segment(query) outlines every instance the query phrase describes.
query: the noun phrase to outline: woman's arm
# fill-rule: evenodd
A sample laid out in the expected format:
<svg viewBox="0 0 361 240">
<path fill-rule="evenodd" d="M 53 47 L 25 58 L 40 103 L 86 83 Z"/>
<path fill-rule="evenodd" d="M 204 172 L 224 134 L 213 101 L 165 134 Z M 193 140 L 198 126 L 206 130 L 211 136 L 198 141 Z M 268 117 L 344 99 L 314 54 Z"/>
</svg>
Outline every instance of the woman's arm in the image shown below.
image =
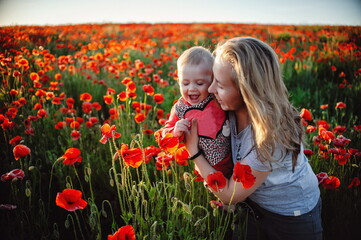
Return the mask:
<svg viewBox="0 0 361 240">
<path fill-rule="evenodd" d="M 237 203 L 243 201 L 252 193 L 264 182 L 270 172 L 265 172 L 257 171 L 252 169 L 252 174 L 256 177 L 256 181 L 254 185 L 249 189 L 245 189 L 240 182 L 235 182 L 232 177 L 228 180 L 225 188 L 218 192 L 211 190 L 223 203 L 227 205 Z M 197 119 L 192 119 L 192 125 L 191 130 L 186 132 L 185 137 L 185 143 L 190 156 L 193 156 L 199 151 L 198 146 L 197 123 Z M 194 160 L 195 164 L 201 176 L 205 179 L 210 174 L 216 171 L 208 162 L 203 155 L 201 155 Z"/>
</svg>

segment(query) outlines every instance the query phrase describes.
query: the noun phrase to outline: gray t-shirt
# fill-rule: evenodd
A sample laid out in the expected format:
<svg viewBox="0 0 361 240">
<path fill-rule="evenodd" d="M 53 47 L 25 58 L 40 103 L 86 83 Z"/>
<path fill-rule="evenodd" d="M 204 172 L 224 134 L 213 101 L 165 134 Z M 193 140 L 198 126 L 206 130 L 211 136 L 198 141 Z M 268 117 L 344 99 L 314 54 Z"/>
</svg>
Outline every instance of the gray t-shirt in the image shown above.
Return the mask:
<svg viewBox="0 0 361 240">
<path fill-rule="evenodd" d="M 248 164 L 252 169 L 260 171 L 271 171 L 265 181 L 248 197 L 252 200 L 267 210 L 281 215 L 290 216 L 296 216 L 304 214 L 312 210 L 318 202 L 320 196 L 320 192 L 317 179 L 306 157 L 303 152 L 303 146 L 301 146 L 301 150 L 297 160 L 297 164 L 293 173 L 292 170 L 292 153 L 281 149 L 280 147 L 276 149 L 272 159 L 278 161 L 266 162 L 262 162 L 258 160 L 256 150 L 254 146 L 254 139 L 251 124 L 237 134 L 235 114 L 229 111 L 229 116 L 231 131 L 232 157 L 234 162 L 243 160 L 243 164 Z"/>
</svg>

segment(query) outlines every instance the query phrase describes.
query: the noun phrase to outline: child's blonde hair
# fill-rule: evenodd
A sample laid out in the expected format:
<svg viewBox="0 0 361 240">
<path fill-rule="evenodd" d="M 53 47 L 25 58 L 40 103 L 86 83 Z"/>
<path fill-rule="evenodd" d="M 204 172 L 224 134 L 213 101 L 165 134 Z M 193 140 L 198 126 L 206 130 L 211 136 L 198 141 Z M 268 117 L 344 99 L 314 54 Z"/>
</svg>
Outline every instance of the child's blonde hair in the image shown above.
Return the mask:
<svg viewBox="0 0 361 240">
<path fill-rule="evenodd" d="M 178 74 L 184 65 L 198 65 L 202 63 L 206 64 L 207 68 L 208 66 L 210 70 L 210 72 L 212 72 L 213 62 L 214 62 L 214 58 L 210 51 L 207 49 L 201 46 L 194 46 L 184 51 L 180 56 L 177 61 Z"/>
<path fill-rule="evenodd" d="M 265 43 L 257 39 L 248 37 L 240 37 L 231 39 L 218 45 L 214 53 L 216 57 L 225 60 L 231 64 L 233 68 L 233 79 L 239 88 L 249 113 L 252 123 L 258 155 L 262 161 L 271 161 L 276 145 L 279 144 L 287 150 L 293 152 L 293 169 L 294 169 L 303 139 L 303 129 L 298 112 L 289 101 L 289 97 L 288 92 L 281 75 L 280 67 L 277 55 L 271 47 Z"/>
</svg>

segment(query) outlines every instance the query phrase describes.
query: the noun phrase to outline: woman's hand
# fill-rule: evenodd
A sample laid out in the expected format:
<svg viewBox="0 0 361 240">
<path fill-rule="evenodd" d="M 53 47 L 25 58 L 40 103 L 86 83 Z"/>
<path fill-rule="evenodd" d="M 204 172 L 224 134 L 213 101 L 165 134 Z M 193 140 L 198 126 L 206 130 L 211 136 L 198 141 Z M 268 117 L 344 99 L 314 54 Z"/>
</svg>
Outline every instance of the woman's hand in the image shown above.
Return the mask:
<svg viewBox="0 0 361 240">
<path fill-rule="evenodd" d="M 191 127 L 190 130 L 187 130 L 183 133 L 185 133 L 185 137 L 184 141 L 187 149 L 191 157 L 199 151 L 198 146 L 199 137 L 198 136 L 198 124 L 197 119 L 192 119 L 191 123 Z"/>
</svg>

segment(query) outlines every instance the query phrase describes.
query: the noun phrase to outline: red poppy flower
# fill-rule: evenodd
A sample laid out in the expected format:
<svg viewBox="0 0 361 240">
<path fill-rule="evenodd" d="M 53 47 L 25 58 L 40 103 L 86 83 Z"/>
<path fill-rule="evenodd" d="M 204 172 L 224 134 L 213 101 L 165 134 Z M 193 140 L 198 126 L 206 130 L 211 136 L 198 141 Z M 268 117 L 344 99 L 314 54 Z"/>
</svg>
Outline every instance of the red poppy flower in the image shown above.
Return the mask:
<svg viewBox="0 0 361 240">
<path fill-rule="evenodd" d="M 94 125 L 91 121 L 87 121 L 85 124 L 88 128 L 92 127 Z"/>
<path fill-rule="evenodd" d="M 108 105 L 112 103 L 113 101 L 113 96 L 108 94 L 108 95 L 103 96 L 104 102 Z"/>
<path fill-rule="evenodd" d="M 216 208 L 222 207 L 224 205 L 220 202 L 215 200 L 211 200 L 209 203 L 210 205 L 213 209 Z"/>
<path fill-rule="evenodd" d="M 5 182 L 10 181 L 14 179 L 17 179 L 22 180 L 24 178 L 25 174 L 23 170 L 19 169 L 13 169 L 13 170 L 7 173 L 2 175 L 1 177 L 1 181 Z"/>
<path fill-rule="evenodd" d="M 323 104 L 325 105 L 320 105 L 320 108 L 323 110 L 327 109 L 329 105 L 327 104 Z"/>
<path fill-rule="evenodd" d="M 136 92 L 132 92 L 128 91 L 125 93 L 127 94 L 127 98 L 135 99 L 137 96 Z"/>
<path fill-rule="evenodd" d="M 143 129 L 143 133 L 147 135 L 153 135 L 154 132 L 150 129 L 145 129 L 144 131 Z"/>
<path fill-rule="evenodd" d="M 108 235 L 108 240 L 136 240 L 136 237 L 134 229 L 131 225 L 127 225 L 117 229 L 119 230 L 112 235 Z"/>
<path fill-rule="evenodd" d="M 117 119 L 118 119 L 119 115 L 117 109 L 115 108 L 110 108 L 112 109 L 108 109 L 110 110 L 108 111 L 110 115 L 110 120 Z"/>
<path fill-rule="evenodd" d="M 141 103 L 138 101 L 133 101 L 132 104 L 132 108 L 135 109 L 140 108 Z"/>
<path fill-rule="evenodd" d="M 324 172 L 323 172 L 316 174 L 316 177 L 318 181 L 318 184 L 321 184 L 324 180 L 328 178 L 328 174 Z"/>
<path fill-rule="evenodd" d="M 330 127 L 330 124 L 325 120 L 318 120 L 317 123 L 317 125 L 319 129 L 322 128 L 326 129 L 327 131 Z"/>
<path fill-rule="evenodd" d="M 15 70 L 13 73 L 13 77 L 18 77 L 22 74 L 17 70 Z"/>
<path fill-rule="evenodd" d="M 126 84 L 128 88 L 128 92 L 133 92 L 133 94 L 136 90 L 136 84 L 132 81 L 131 81 Z"/>
<path fill-rule="evenodd" d="M 162 109 L 157 109 L 157 118 L 159 119 L 163 118 L 164 114 L 164 110 Z"/>
<path fill-rule="evenodd" d="M 133 148 L 129 149 L 127 144 L 122 144 L 121 149 L 117 151 L 121 154 L 121 155 L 124 162 L 127 166 L 130 166 L 134 168 L 138 168 L 143 162 L 144 160 L 144 156 L 142 150 L 139 148 Z"/>
<path fill-rule="evenodd" d="M 339 134 L 339 135 L 344 133 L 347 129 L 346 126 L 341 126 L 340 125 L 336 126 L 334 129 L 333 127 L 333 132 Z"/>
<path fill-rule="evenodd" d="M 300 116 L 301 117 L 307 121 L 312 121 L 313 119 L 312 115 L 308 109 L 303 108 L 301 111 Z"/>
<path fill-rule="evenodd" d="M 336 108 L 342 109 L 346 107 L 346 104 L 343 102 L 337 102 L 335 109 Z"/>
<path fill-rule="evenodd" d="M 132 81 L 130 77 L 125 77 L 121 82 L 122 84 L 127 85 L 128 83 Z"/>
<path fill-rule="evenodd" d="M 313 155 L 313 151 L 310 149 L 304 149 L 304 154 L 309 157 Z"/>
<path fill-rule="evenodd" d="M 38 81 L 40 78 L 38 74 L 38 73 L 33 72 L 31 73 L 30 74 L 30 79 L 33 81 Z"/>
<path fill-rule="evenodd" d="M 361 125 L 354 125 L 354 130 L 357 131 L 361 131 Z"/>
<path fill-rule="evenodd" d="M 47 112 L 45 111 L 47 110 L 41 109 L 39 111 L 38 109 L 37 116 L 39 118 L 43 118 L 48 116 Z"/>
<path fill-rule="evenodd" d="M 54 97 L 52 100 L 53 105 L 54 104 L 59 105 L 61 104 L 61 99 L 58 97 Z"/>
<path fill-rule="evenodd" d="M 107 89 L 106 93 L 109 94 L 115 94 L 116 93 L 115 89 L 111 88 L 107 88 Z"/>
<path fill-rule="evenodd" d="M 326 189 L 337 189 L 340 185 L 340 181 L 337 177 L 333 176 L 330 176 L 324 180 L 323 183 L 323 187 Z"/>
<path fill-rule="evenodd" d="M 341 154 L 335 154 L 334 157 L 338 162 L 339 165 L 343 165 L 346 164 L 351 156 L 352 155 L 348 153 L 345 153 Z"/>
<path fill-rule="evenodd" d="M 56 73 L 54 76 L 54 77 L 56 80 L 60 80 L 62 77 L 61 73 Z"/>
<path fill-rule="evenodd" d="M 237 182 L 241 182 L 244 188 L 247 189 L 253 186 L 256 180 L 256 177 L 252 174 L 252 170 L 249 165 L 242 164 L 238 161 L 237 161 L 234 167 L 233 174 L 233 180 Z"/>
<path fill-rule="evenodd" d="M 105 123 L 101 128 L 102 138 L 100 140 L 101 143 L 105 144 L 109 138 L 117 138 L 121 137 L 121 134 L 116 132 L 115 133 L 116 127 L 115 125 L 110 126 L 109 124 Z"/>
<path fill-rule="evenodd" d="M 67 106 L 70 110 L 71 109 L 74 107 L 75 101 L 73 98 L 67 98 L 66 101 Z"/>
<path fill-rule="evenodd" d="M 62 129 L 66 126 L 66 122 L 59 122 L 57 123 L 56 123 L 54 127 L 57 129 Z"/>
<path fill-rule="evenodd" d="M 65 209 L 69 211 L 74 211 L 78 209 L 83 209 L 87 206 L 87 202 L 86 201 L 82 199 L 82 192 L 78 190 L 72 189 L 64 189 L 62 192 L 57 194 L 56 199 L 56 205 Z"/>
<path fill-rule="evenodd" d="M 341 148 L 343 147 L 350 142 L 351 142 L 351 140 L 347 138 L 342 135 L 339 135 L 337 138 L 333 139 L 333 142 L 334 146 L 339 147 L 337 148 Z"/>
<path fill-rule="evenodd" d="M 137 113 L 134 118 L 137 124 L 138 123 L 145 121 L 146 116 L 142 113 Z"/>
<path fill-rule="evenodd" d="M 52 92 L 46 92 L 46 98 L 47 100 L 51 99 L 55 97 L 55 94 Z"/>
<path fill-rule="evenodd" d="M 350 148 L 349 147 L 348 152 L 352 155 L 358 155 L 356 154 L 360 151 L 358 149 Z"/>
<path fill-rule="evenodd" d="M 102 106 L 97 102 L 93 102 L 92 105 L 93 108 L 99 111 L 100 109 L 101 111 Z"/>
<path fill-rule="evenodd" d="M 23 106 L 27 103 L 27 102 L 25 98 L 24 97 L 20 97 L 19 100 L 18 100 L 22 107 Z"/>
<path fill-rule="evenodd" d="M 92 104 L 89 102 L 83 102 L 82 105 L 82 109 L 85 114 L 90 114 L 92 110 Z"/>
<path fill-rule="evenodd" d="M 88 93 L 84 93 L 80 94 L 80 100 L 83 101 L 90 102 L 92 99 L 92 95 Z"/>
<path fill-rule="evenodd" d="M 148 85 L 143 85 L 143 90 L 147 95 L 152 96 L 154 95 L 154 89 L 152 85 L 146 84 Z"/>
<path fill-rule="evenodd" d="M 125 91 L 121 91 L 123 92 L 120 92 L 117 96 L 120 101 L 126 101 L 127 99 L 127 93 Z"/>
<path fill-rule="evenodd" d="M 32 128 L 28 128 L 23 132 L 28 135 L 34 136 L 34 129 Z"/>
<path fill-rule="evenodd" d="M 207 176 L 206 181 L 207 185 L 212 188 L 215 192 L 218 192 L 226 186 L 226 183 L 227 181 L 225 177 L 221 171 L 217 171 L 213 173 L 212 173 Z"/>
<path fill-rule="evenodd" d="M 311 133 L 315 131 L 316 129 L 316 127 L 311 125 L 308 125 L 306 129 L 306 130 L 307 133 Z"/>
<path fill-rule="evenodd" d="M 80 156 L 81 152 L 80 149 L 76 148 L 70 148 L 66 150 L 64 154 L 60 159 L 64 159 L 63 164 L 69 165 L 73 165 L 76 162 L 82 162 L 82 157 Z"/>
<path fill-rule="evenodd" d="M 172 154 L 164 152 L 161 152 L 157 155 L 156 160 L 156 169 L 159 170 L 165 170 L 170 166 L 170 162 L 174 160 L 174 156 Z"/>
<path fill-rule="evenodd" d="M 22 139 L 22 137 L 21 136 L 17 136 L 15 137 L 10 140 L 9 139 L 9 144 L 14 146 L 19 144 Z"/>
<path fill-rule="evenodd" d="M 149 146 L 144 149 L 145 157 L 145 163 L 147 163 L 151 161 L 153 157 L 159 155 L 157 154 L 161 152 L 161 149 L 156 147 L 152 145 Z"/>
<path fill-rule="evenodd" d="M 188 164 L 189 153 L 188 152 L 186 148 L 186 147 L 182 146 L 184 147 L 179 148 L 175 153 L 175 159 L 177 164 L 181 166 L 187 166 Z"/>
<path fill-rule="evenodd" d="M 75 130 L 73 130 L 70 135 L 71 135 L 73 141 L 74 141 L 78 140 L 81 136 L 81 133 L 79 131 Z"/>
<path fill-rule="evenodd" d="M 14 89 L 11 89 L 9 92 L 9 94 L 15 96 L 13 95 L 18 95 L 18 91 Z"/>
<path fill-rule="evenodd" d="M 69 126 L 71 127 L 69 128 L 78 129 L 79 129 L 81 124 L 77 121 L 75 120 L 71 122 Z"/>
<path fill-rule="evenodd" d="M 329 143 L 331 143 L 335 138 L 334 134 L 330 131 L 328 131 L 322 127 L 320 127 L 319 130 L 319 134 L 323 140 L 324 140 Z"/>
<path fill-rule="evenodd" d="M 360 184 L 360 179 L 358 177 L 354 177 L 351 182 L 348 186 L 348 188 L 355 187 L 359 186 Z"/>
<path fill-rule="evenodd" d="M 171 133 L 167 133 L 163 138 L 160 138 L 158 143 L 160 148 L 163 150 L 168 152 L 171 153 L 175 152 L 178 148 L 179 143 L 179 139 L 178 138 L 173 136 Z"/>
<path fill-rule="evenodd" d="M 154 101 L 159 104 L 160 104 L 164 101 L 164 97 L 163 94 L 157 93 L 159 94 L 155 94 L 153 97 Z"/>
<path fill-rule="evenodd" d="M 18 159 L 26 156 L 27 155 L 31 153 L 31 151 L 27 146 L 20 144 L 19 144 L 15 146 L 13 150 L 13 154 L 16 160 L 18 160 Z"/>
</svg>

